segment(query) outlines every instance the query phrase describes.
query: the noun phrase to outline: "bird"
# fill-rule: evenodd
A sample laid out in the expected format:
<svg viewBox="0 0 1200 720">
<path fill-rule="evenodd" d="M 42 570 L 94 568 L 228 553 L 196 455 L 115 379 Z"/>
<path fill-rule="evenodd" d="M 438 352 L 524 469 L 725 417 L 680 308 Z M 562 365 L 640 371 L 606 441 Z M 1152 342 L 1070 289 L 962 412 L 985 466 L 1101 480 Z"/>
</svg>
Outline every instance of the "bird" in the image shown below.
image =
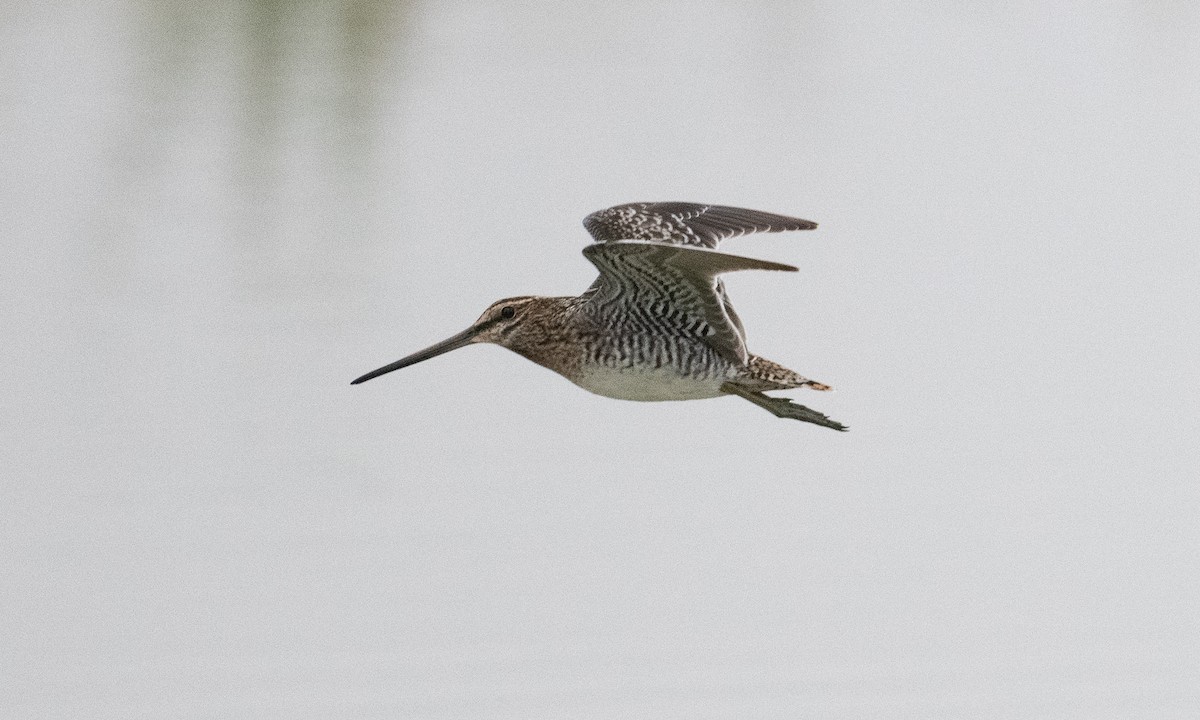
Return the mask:
<svg viewBox="0 0 1200 720">
<path fill-rule="evenodd" d="M 845 432 L 848 426 L 784 397 L 767 396 L 766 391 L 806 388 L 825 392 L 832 388 L 748 351 L 743 323 L 734 310 L 720 274 L 743 270 L 798 271 L 794 266 L 718 252 L 720 242 L 741 235 L 816 229 L 817 222 L 739 207 L 681 202 L 643 202 L 618 205 L 589 214 L 582 223 L 595 242 L 583 248 L 583 255 L 599 270 L 599 276 L 580 296 L 515 296 L 493 302 L 469 328 L 440 342 L 356 378 L 352 386 L 474 343 L 498 344 L 562 376 L 586 390 L 602 396 L 635 401 L 672 401 L 738 396 L 776 415 Z"/>
</svg>

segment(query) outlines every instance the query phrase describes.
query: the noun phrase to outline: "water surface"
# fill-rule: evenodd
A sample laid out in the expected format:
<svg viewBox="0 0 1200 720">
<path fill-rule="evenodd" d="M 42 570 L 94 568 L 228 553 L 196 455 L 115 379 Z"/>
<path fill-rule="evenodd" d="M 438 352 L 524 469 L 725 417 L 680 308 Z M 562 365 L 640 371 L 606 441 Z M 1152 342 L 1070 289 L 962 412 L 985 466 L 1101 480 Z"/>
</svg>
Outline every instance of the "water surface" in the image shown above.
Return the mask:
<svg viewBox="0 0 1200 720">
<path fill-rule="evenodd" d="M 0 16 L 0 210 L 4 356 L 0 496 L 0 716 L 272 718 L 1195 717 L 1197 697 L 1197 353 L 1200 58 L 1197 13 L 1187 2 L 1017 3 L 998 10 L 952 3 L 654 3 L 634 9 L 482 3 L 224 3 L 11 4 Z M 349 379 L 463 328 L 493 299 L 512 294 L 576 294 L 592 280 L 579 219 L 605 205 L 655 198 L 723 202 L 817 219 L 817 232 L 739 240 L 731 251 L 800 265 L 799 275 L 741 273 L 728 281 L 756 352 L 839 388 L 805 400 L 853 427 L 847 435 L 778 420 L 737 399 L 643 405 L 595 397 L 499 348 L 472 347 L 353 389 Z"/>
</svg>

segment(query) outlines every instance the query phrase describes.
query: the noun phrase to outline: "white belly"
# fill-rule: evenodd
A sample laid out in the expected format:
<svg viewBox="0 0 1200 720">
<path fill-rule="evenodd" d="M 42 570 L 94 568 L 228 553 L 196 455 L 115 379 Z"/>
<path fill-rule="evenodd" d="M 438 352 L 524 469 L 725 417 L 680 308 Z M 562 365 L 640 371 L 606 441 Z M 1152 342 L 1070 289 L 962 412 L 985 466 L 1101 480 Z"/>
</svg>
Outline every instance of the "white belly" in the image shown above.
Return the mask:
<svg viewBox="0 0 1200 720">
<path fill-rule="evenodd" d="M 640 401 L 667 401 L 711 398 L 721 396 L 720 386 L 726 378 L 716 376 L 699 378 L 682 375 L 670 368 L 613 368 L 601 366 L 587 366 L 576 383 L 581 387 L 598 395 L 620 399 Z"/>
</svg>

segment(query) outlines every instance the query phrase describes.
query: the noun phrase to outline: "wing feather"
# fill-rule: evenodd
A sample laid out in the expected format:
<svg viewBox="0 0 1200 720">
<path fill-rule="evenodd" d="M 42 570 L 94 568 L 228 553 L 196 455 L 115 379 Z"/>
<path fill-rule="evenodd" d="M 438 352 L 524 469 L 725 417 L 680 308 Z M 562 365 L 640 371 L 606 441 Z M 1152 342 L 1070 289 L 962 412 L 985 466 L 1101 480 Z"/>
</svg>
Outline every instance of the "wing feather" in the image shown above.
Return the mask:
<svg viewBox="0 0 1200 720">
<path fill-rule="evenodd" d="M 778 232 L 814 229 L 818 224 L 807 220 L 743 208 L 680 202 L 656 202 L 623 204 L 592 213 L 583 220 L 584 225 L 597 243 L 608 243 L 626 240 L 635 240 L 674 245 L 688 245 L 716 249 L 724 239 L 759 232 Z"/>
<path fill-rule="evenodd" d="M 701 248 L 642 241 L 620 241 L 590 245 L 582 251 L 601 273 L 590 291 L 589 305 L 594 312 L 603 313 L 615 306 L 624 318 L 644 317 L 649 308 L 659 331 L 666 322 L 671 332 L 695 335 L 731 362 L 745 364 L 748 355 L 741 323 L 732 309 L 718 275 L 726 272 L 751 269 L 764 270 L 795 271 L 795 267 L 773 262 L 731 255 Z M 630 312 L 633 306 L 644 312 Z"/>
</svg>

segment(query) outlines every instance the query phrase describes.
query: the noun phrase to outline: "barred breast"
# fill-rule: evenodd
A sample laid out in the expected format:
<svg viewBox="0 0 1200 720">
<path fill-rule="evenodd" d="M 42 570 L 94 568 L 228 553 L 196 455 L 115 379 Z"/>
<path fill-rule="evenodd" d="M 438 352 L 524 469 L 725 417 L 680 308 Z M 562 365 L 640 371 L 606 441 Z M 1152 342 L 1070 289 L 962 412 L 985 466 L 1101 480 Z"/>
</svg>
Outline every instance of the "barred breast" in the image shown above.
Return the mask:
<svg viewBox="0 0 1200 720">
<path fill-rule="evenodd" d="M 579 386 L 598 395 L 620 399 L 643 401 L 665 401 L 713 398 L 722 395 L 721 385 L 738 375 L 738 369 L 720 356 L 704 342 L 693 338 L 635 334 L 610 336 L 588 348 L 574 377 L 567 376 Z"/>
</svg>

